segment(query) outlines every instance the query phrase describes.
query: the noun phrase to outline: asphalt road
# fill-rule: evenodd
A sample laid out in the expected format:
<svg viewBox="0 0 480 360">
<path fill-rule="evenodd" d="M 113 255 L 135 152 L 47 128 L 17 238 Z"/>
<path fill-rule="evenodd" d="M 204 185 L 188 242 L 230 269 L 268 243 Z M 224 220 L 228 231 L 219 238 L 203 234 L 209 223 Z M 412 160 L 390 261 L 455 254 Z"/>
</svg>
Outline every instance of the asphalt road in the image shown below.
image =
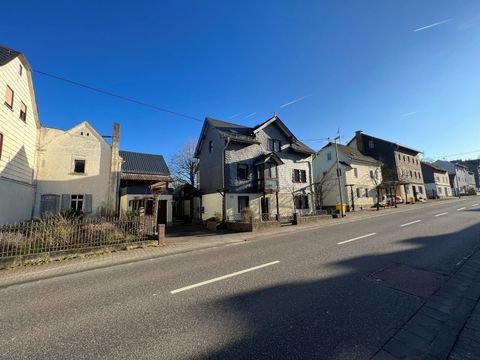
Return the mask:
<svg viewBox="0 0 480 360">
<path fill-rule="evenodd" d="M 13 286 L 0 290 L 0 359 L 339 359 L 369 359 L 422 304 L 480 245 L 480 198 L 474 198 L 419 205 L 408 211 L 343 224 L 296 232 L 285 235 L 90 271 Z"/>
</svg>

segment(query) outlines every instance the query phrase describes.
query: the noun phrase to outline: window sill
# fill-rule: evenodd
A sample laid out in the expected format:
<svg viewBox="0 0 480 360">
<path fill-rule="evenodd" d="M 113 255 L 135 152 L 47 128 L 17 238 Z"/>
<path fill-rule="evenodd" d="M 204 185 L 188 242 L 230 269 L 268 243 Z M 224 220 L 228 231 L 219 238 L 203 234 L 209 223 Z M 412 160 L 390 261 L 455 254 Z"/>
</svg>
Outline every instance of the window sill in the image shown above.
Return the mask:
<svg viewBox="0 0 480 360">
<path fill-rule="evenodd" d="M 10 105 L 6 102 L 4 102 L 4 105 L 13 112 L 13 104 L 12 106 Z"/>
<path fill-rule="evenodd" d="M 72 172 L 68 175 L 84 176 L 88 175 L 86 173 Z"/>
</svg>

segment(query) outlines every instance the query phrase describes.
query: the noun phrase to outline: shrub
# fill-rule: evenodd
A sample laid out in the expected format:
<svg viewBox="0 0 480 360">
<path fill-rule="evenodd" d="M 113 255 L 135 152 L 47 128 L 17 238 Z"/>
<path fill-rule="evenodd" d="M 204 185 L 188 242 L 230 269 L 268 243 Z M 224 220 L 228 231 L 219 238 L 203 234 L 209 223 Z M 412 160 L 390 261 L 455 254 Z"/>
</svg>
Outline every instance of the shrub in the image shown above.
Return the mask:
<svg viewBox="0 0 480 360">
<path fill-rule="evenodd" d="M 242 221 L 247 222 L 248 222 L 254 217 L 254 213 L 253 210 L 248 207 L 244 208 L 240 211 Z"/>
<path fill-rule="evenodd" d="M 473 195 L 471 196 L 477 195 L 477 193 L 475 189 L 473 188 L 469 188 L 467 192 L 467 195 Z"/>
</svg>

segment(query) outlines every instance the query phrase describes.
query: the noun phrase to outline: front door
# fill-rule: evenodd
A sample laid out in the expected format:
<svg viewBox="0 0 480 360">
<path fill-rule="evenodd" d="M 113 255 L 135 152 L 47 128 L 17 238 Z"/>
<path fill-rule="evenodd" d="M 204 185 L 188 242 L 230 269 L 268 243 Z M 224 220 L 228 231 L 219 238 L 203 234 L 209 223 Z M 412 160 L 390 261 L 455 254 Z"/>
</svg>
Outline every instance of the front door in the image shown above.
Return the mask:
<svg viewBox="0 0 480 360">
<path fill-rule="evenodd" d="M 160 200 L 158 203 L 157 223 L 158 224 L 166 224 L 167 222 L 167 200 Z"/>
<path fill-rule="evenodd" d="M 416 201 L 417 199 L 417 190 L 415 186 L 412 186 L 413 196 Z"/>
<path fill-rule="evenodd" d="M 269 199 L 265 197 L 262 197 L 261 200 L 261 204 L 262 220 L 268 220 L 269 214 Z"/>
</svg>

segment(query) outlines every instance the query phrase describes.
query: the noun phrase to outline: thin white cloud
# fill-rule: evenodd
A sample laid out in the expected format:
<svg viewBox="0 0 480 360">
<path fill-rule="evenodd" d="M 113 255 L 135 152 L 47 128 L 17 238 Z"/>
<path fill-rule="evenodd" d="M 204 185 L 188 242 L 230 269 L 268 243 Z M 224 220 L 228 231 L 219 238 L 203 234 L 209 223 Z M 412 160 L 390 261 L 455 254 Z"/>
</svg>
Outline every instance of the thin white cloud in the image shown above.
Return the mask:
<svg viewBox="0 0 480 360">
<path fill-rule="evenodd" d="M 243 120 L 247 119 L 257 114 L 258 113 L 254 112 L 252 113 L 251 113 L 245 117 L 241 119 Z"/>
<path fill-rule="evenodd" d="M 452 18 L 448 19 L 446 19 L 438 22 L 421 27 L 413 30 L 413 32 L 418 32 L 426 30 L 443 24 L 448 22 L 452 20 Z"/>
<path fill-rule="evenodd" d="M 239 116 L 243 114 L 244 113 L 237 113 L 228 117 L 231 119 L 232 119 Z"/>
<path fill-rule="evenodd" d="M 400 116 L 405 117 L 411 116 L 420 112 L 421 111 L 415 111 L 411 112 L 405 113 Z"/>
<path fill-rule="evenodd" d="M 295 99 L 284 104 L 280 105 L 280 108 L 283 108 L 298 102 L 301 101 L 310 96 L 310 94 L 303 96 L 299 98 Z"/>
</svg>

